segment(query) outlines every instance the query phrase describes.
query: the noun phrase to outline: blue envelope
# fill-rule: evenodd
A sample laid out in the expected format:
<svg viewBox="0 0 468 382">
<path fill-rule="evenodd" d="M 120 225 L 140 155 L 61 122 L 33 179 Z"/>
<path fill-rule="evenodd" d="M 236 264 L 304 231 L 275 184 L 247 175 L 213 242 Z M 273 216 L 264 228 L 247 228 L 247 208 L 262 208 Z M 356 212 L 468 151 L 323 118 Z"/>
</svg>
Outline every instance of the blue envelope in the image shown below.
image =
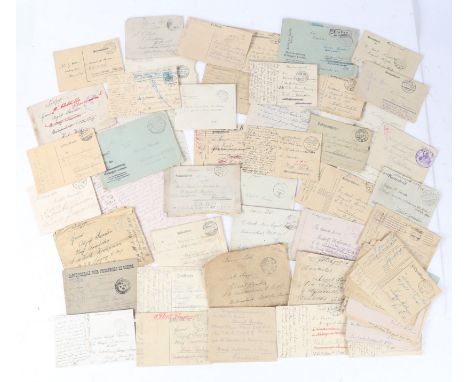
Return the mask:
<svg viewBox="0 0 468 382">
<path fill-rule="evenodd" d="M 104 187 L 108 189 L 123 185 L 179 164 L 184 160 L 166 112 L 159 112 L 99 133 L 98 140 L 107 170 L 101 176 Z"/>
<path fill-rule="evenodd" d="M 319 73 L 344 77 L 355 77 L 357 74 L 357 66 L 351 63 L 351 59 L 357 44 L 359 36 L 359 30 L 341 26 L 317 23 L 293 19 L 283 19 L 278 57 L 280 62 L 303 63 L 317 64 Z"/>
</svg>

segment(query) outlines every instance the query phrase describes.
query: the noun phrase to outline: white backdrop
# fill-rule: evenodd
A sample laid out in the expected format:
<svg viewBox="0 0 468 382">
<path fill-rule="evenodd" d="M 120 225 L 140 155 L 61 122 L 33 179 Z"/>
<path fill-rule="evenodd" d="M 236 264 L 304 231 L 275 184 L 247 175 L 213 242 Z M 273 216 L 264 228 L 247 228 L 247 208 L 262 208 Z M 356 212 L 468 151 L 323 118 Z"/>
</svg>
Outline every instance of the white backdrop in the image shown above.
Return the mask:
<svg viewBox="0 0 468 382">
<path fill-rule="evenodd" d="M 268 1 L 240 0 L 146 0 L 134 1 L 108 0 L 48 1 L 18 0 L 17 15 L 17 186 L 18 244 L 14 265 L 22 271 L 12 278 L 10 287 L 15 293 L 15 305 L 10 312 L 15 326 L 10 330 L 15 337 L 13 349 L 16 369 L 15 379 L 35 381 L 129 381 L 236 381 L 240 379 L 280 381 L 288 379 L 325 382 L 330 381 L 448 381 L 450 376 L 451 340 L 451 67 L 450 1 L 433 0 L 356 0 L 272 0 Z M 58 94 L 52 51 L 118 37 L 124 47 L 124 23 L 127 17 L 175 14 L 197 17 L 234 26 L 280 33 L 282 17 L 289 17 L 340 24 L 372 31 L 422 53 L 425 57 L 416 78 L 430 85 L 430 92 L 417 123 L 408 125 L 407 131 L 438 148 L 440 153 L 425 183 L 440 189 L 442 198 L 430 227 L 444 237 L 429 270 L 441 278 L 439 285 L 445 291 L 432 305 L 424 333 L 422 356 L 391 357 L 371 359 L 352 359 L 345 357 L 323 357 L 296 359 L 282 359 L 275 363 L 219 364 L 200 366 L 137 368 L 131 363 L 112 364 L 62 369 L 56 369 L 54 365 L 53 316 L 65 313 L 61 273 L 62 267 L 51 236 L 39 236 L 26 192 L 33 183 L 25 151 L 36 144 L 25 107 Z"/>
</svg>

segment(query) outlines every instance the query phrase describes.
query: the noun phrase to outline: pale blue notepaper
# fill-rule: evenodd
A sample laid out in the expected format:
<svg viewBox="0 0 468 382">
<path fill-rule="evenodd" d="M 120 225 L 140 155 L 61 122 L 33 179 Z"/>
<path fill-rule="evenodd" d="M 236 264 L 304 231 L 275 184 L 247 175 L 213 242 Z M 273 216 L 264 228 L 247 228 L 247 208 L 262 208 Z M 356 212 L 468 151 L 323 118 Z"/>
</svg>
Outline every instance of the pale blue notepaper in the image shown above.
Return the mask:
<svg viewBox="0 0 468 382">
<path fill-rule="evenodd" d="M 107 170 L 101 177 L 104 187 L 108 189 L 123 185 L 132 182 L 149 175 L 182 163 L 184 159 L 175 137 L 171 124 L 165 111 L 152 114 L 111 129 L 106 130 L 98 134 L 98 141 L 102 151 Z"/>
<path fill-rule="evenodd" d="M 324 74 L 333 75 L 341 77 L 355 77 L 357 74 L 357 66 L 351 63 L 351 59 L 357 44 L 359 36 L 359 30 L 347 27 L 305 21 L 293 19 L 283 19 L 279 51 L 278 58 L 280 62 L 305 63 L 318 64 L 319 74 Z"/>
</svg>

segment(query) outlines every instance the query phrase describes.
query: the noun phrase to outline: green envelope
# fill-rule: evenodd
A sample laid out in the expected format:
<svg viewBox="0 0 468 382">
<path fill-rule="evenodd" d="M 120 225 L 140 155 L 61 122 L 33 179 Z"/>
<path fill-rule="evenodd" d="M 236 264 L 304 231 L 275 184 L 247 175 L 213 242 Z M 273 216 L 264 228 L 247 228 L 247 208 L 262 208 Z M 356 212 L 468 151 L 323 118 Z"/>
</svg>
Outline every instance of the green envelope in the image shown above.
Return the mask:
<svg viewBox="0 0 468 382">
<path fill-rule="evenodd" d="M 166 112 L 158 112 L 99 133 L 97 137 L 107 169 L 101 176 L 104 187 L 108 189 L 116 187 L 132 182 L 149 175 L 182 163 L 184 159 L 175 137 L 174 132 Z"/>
<path fill-rule="evenodd" d="M 278 57 L 280 62 L 303 63 L 317 64 L 319 73 L 344 77 L 356 77 L 358 67 L 350 62 L 357 44 L 359 36 L 359 30 L 342 26 L 317 23 L 293 19 L 283 19 Z"/>
</svg>

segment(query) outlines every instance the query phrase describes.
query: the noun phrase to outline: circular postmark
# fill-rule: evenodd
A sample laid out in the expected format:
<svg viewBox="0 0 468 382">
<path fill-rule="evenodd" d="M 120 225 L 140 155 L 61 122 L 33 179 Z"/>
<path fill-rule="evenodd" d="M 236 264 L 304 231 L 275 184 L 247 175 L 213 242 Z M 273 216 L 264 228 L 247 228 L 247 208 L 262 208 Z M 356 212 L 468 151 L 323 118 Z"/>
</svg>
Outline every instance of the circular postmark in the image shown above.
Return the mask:
<svg viewBox="0 0 468 382">
<path fill-rule="evenodd" d="M 216 235 L 218 231 L 218 227 L 216 223 L 213 221 L 208 221 L 204 223 L 203 227 L 204 233 L 208 236 L 212 236 Z"/>
<path fill-rule="evenodd" d="M 428 188 L 421 193 L 421 201 L 427 206 L 431 207 L 437 204 L 439 199 L 439 194 L 436 190 Z"/>
<path fill-rule="evenodd" d="M 413 80 L 409 79 L 410 80 L 406 80 L 402 81 L 401 86 L 402 90 L 406 92 L 407 93 L 413 93 L 416 89 L 416 84 Z"/>
<path fill-rule="evenodd" d="M 279 199 L 283 199 L 286 196 L 287 192 L 287 185 L 284 183 L 277 183 L 273 186 L 273 190 L 272 191 L 274 196 Z"/>
<path fill-rule="evenodd" d="M 426 148 L 421 148 L 423 149 L 418 150 L 415 155 L 415 159 L 417 164 L 422 167 L 427 168 L 431 166 L 434 159 L 434 153 Z"/>
<path fill-rule="evenodd" d="M 284 227 L 289 230 L 295 230 L 297 227 L 297 219 L 292 215 L 288 215 L 285 220 L 285 223 Z"/>
<path fill-rule="evenodd" d="M 355 135 L 355 140 L 358 142 L 367 142 L 369 138 L 369 134 L 368 130 L 364 128 L 359 128 L 361 129 L 356 130 Z"/>
<path fill-rule="evenodd" d="M 426 297 L 432 296 L 434 292 L 434 289 L 432 283 L 428 280 L 424 279 L 426 280 L 421 280 L 418 285 L 418 289 L 421 294 Z"/>
<path fill-rule="evenodd" d="M 296 81 L 301 83 L 306 82 L 309 78 L 308 73 L 306 71 L 300 70 L 296 72 L 295 77 L 294 77 Z"/>
<path fill-rule="evenodd" d="M 261 261 L 260 265 L 262 272 L 266 274 L 271 274 L 275 272 L 277 268 L 277 263 L 275 259 L 271 257 L 266 257 Z"/>
<path fill-rule="evenodd" d="M 172 19 L 168 19 L 170 20 L 167 20 L 166 25 L 167 29 L 171 31 L 175 31 L 175 30 L 179 29 L 179 24 L 173 20 Z"/>
<path fill-rule="evenodd" d="M 153 134 L 158 134 L 163 133 L 165 129 L 167 124 L 165 120 L 163 118 L 159 117 L 155 117 L 153 118 L 147 122 L 147 129 Z"/>
<path fill-rule="evenodd" d="M 214 169 L 215 176 L 216 175 L 220 177 L 224 176 L 226 172 L 226 167 L 224 166 L 216 166 Z"/>
<path fill-rule="evenodd" d="M 229 98 L 229 93 L 228 95 L 227 91 L 220 89 L 222 90 L 218 90 L 216 94 L 218 98 L 221 102 L 226 102 Z"/>
<path fill-rule="evenodd" d="M 185 65 L 181 65 L 177 67 L 177 71 L 178 77 L 183 79 L 188 77 L 190 73 L 190 69 Z"/>
<path fill-rule="evenodd" d="M 85 188 L 87 184 L 87 179 L 84 179 L 82 180 L 72 184 L 73 188 L 77 190 L 81 190 Z"/>
<path fill-rule="evenodd" d="M 116 292 L 119 294 L 126 294 L 131 288 L 130 281 L 124 278 L 119 278 L 115 283 L 114 287 L 115 287 Z"/>
<path fill-rule="evenodd" d="M 344 86 L 346 90 L 351 91 L 353 91 L 356 85 L 356 80 L 353 78 L 346 78 L 344 82 Z"/>
<path fill-rule="evenodd" d="M 173 82 L 174 80 L 174 76 L 172 72 L 170 71 L 164 71 L 163 74 L 163 78 L 165 82 Z"/>
<path fill-rule="evenodd" d="M 301 289 L 301 291 L 300 295 L 302 300 L 309 300 L 313 298 L 316 294 L 317 292 L 317 288 L 309 281 L 307 281 L 303 286 Z"/>
<path fill-rule="evenodd" d="M 398 58 L 394 58 L 394 65 L 397 69 L 402 70 L 406 68 L 407 66 L 407 62 L 405 60 Z"/>
<path fill-rule="evenodd" d="M 320 141 L 316 137 L 310 136 L 304 140 L 303 145 L 306 151 L 310 153 L 316 152 L 320 147 Z"/>
<path fill-rule="evenodd" d="M 93 135 L 93 131 L 90 129 L 87 129 L 79 131 L 79 135 L 81 140 L 84 141 L 88 141 L 92 139 Z"/>
</svg>

